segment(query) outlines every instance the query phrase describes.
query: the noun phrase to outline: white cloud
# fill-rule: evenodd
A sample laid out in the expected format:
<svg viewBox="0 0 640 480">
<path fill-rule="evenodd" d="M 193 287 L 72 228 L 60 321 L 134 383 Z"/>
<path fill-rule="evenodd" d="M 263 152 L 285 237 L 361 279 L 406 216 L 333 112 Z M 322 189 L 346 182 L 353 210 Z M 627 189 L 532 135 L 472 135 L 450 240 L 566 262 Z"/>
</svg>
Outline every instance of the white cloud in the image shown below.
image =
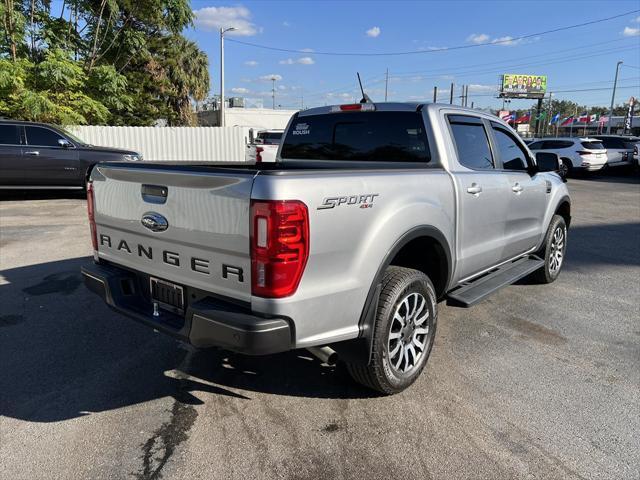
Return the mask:
<svg viewBox="0 0 640 480">
<path fill-rule="evenodd" d="M 258 65 L 258 62 L 254 60 L 249 60 L 244 62 L 244 64 L 247 66 L 254 67 Z"/>
<path fill-rule="evenodd" d="M 271 74 L 267 75 L 261 76 L 258 78 L 258 80 L 263 81 L 272 81 L 274 78 L 276 81 L 280 81 L 284 78 L 281 75 L 277 74 Z"/>
<path fill-rule="evenodd" d="M 229 32 L 225 35 L 250 36 L 254 35 L 259 32 L 257 26 L 251 22 L 251 12 L 246 7 L 240 6 L 235 7 L 205 7 L 200 9 L 194 10 L 195 19 L 194 23 L 197 28 L 210 31 L 225 28 L 233 27 L 237 30 Z"/>
<path fill-rule="evenodd" d="M 623 35 L 627 37 L 640 36 L 640 28 L 636 28 L 626 27 L 625 28 L 622 33 Z"/>
<path fill-rule="evenodd" d="M 476 34 L 474 33 L 467 37 L 467 41 L 471 42 L 476 44 L 485 43 L 490 39 L 489 35 L 483 33 L 481 34 Z"/>
<path fill-rule="evenodd" d="M 241 94 L 247 94 L 251 91 L 249 89 L 242 87 L 234 87 L 236 88 L 232 88 L 231 91 L 232 93 Z"/>
<path fill-rule="evenodd" d="M 492 44 L 496 44 L 504 46 L 513 46 L 517 45 L 521 43 L 522 39 L 514 39 L 513 37 L 509 36 L 502 36 L 504 37 L 494 38 L 491 42 Z"/>
<path fill-rule="evenodd" d="M 467 41 L 476 44 L 485 44 L 489 43 L 502 46 L 515 46 L 523 42 L 524 39 L 518 39 L 511 36 L 505 36 L 493 38 L 489 35 L 484 33 L 478 34 L 475 33 L 467 37 Z M 526 43 L 531 42 L 539 41 L 541 37 L 533 37 L 535 38 L 528 39 Z"/>
<path fill-rule="evenodd" d="M 492 93 L 497 92 L 497 87 L 494 85 L 473 84 L 469 84 L 468 87 L 470 93 Z"/>
<path fill-rule="evenodd" d="M 379 36 L 381 32 L 381 30 L 379 27 L 375 26 L 366 31 L 366 35 L 370 37 L 375 38 Z"/>
<path fill-rule="evenodd" d="M 289 27 L 292 25 L 287 21 L 283 21 L 282 24 L 285 27 Z"/>
<path fill-rule="evenodd" d="M 316 62 L 310 57 L 302 57 L 297 59 L 289 58 L 282 60 L 279 61 L 279 64 L 284 65 L 291 65 L 295 64 L 310 65 L 314 64 Z"/>
</svg>

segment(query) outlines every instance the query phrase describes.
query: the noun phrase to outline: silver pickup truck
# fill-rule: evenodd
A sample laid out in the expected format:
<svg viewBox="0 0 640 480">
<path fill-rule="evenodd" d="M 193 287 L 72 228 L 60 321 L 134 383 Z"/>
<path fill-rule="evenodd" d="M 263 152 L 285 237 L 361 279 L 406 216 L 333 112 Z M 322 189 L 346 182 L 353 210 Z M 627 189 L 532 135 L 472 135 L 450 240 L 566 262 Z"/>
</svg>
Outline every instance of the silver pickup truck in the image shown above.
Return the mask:
<svg viewBox="0 0 640 480">
<path fill-rule="evenodd" d="M 328 363 L 340 358 L 356 381 L 386 394 L 400 392 L 415 381 L 427 362 L 434 340 L 439 300 L 469 307 L 502 287 L 531 274 L 542 283 L 554 282 L 563 266 L 571 208 L 567 188 L 558 174 L 558 156 L 548 153 L 532 154 L 509 126 L 492 115 L 448 105 L 393 103 L 364 103 L 311 109 L 294 114 L 283 137 L 275 164 L 100 164 L 93 169 L 88 186 L 88 207 L 95 262 L 82 268 L 85 284 L 115 310 L 197 347 L 218 347 L 255 356 L 305 348 Z"/>
</svg>

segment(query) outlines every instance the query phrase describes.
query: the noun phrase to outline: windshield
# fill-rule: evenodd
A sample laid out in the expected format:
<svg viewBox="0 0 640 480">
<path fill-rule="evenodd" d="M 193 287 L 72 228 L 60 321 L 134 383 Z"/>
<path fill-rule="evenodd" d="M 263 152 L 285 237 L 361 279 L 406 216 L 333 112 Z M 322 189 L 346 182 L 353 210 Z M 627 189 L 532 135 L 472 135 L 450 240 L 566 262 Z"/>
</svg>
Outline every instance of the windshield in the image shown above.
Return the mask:
<svg viewBox="0 0 640 480">
<path fill-rule="evenodd" d="M 281 149 L 281 158 L 286 159 L 315 160 L 370 161 L 405 162 L 430 162 L 430 156 L 426 134 L 421 114 L 417 112 L 377 112 L 353 112 L 335 113 L 298 117 L 293 119 Z"/>
<path fill-rule="evenodd" d="M 83 145 L 89 145 L 75 135 L 71 133 L 68 130 L 61 128 L 58 129 L 66 136 L 76 143 Z"/>
</svg>

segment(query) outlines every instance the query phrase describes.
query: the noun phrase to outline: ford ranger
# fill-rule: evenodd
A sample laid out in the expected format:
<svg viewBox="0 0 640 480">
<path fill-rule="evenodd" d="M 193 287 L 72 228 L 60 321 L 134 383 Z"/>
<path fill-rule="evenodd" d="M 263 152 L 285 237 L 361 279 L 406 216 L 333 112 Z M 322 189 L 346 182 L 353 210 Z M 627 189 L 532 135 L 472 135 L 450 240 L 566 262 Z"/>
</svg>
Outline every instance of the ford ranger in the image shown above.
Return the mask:
<svg viewBox="0 0 640 480">
<path fill-rule="evenodd" d="M 308 109 L 292 116 L 273 164 L 98 164 L 92 171 L 88 188 L 88 211 L 95 261 L 82 268 L 85 285 L 116 311 L 197 347 L 218 347 L 250 355 L 262 355 L 305 348 L 324 361 L 342 360 L 355 380 L 385 394 L 400 392 L 414 382 L 425 366 L 433 345 L 440 300 L 469 308 L 498 289 L 529 275 L 543 283 L 554 282 L 563 266 L 571 208 L 568 190 L 557 172 L 560 160 L 552 152 L 533 155 L 510 127 L 493 115 L 449 105 L 394 103 L 363 103 Z"/>
</svg>

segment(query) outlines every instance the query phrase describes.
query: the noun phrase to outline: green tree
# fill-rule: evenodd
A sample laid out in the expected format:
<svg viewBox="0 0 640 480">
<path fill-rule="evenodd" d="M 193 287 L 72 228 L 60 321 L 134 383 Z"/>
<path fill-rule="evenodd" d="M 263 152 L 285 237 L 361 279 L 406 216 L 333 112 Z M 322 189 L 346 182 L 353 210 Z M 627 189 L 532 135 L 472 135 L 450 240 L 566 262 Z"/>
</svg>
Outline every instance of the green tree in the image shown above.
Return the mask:
<svg viewBox="0 0 640 480">
<path fill-rule="evenodd" d="M 193 14 L 188 0 L 64 0 L 60 12 L 51 11 L 50 0 L 0 0 L 0 18 L 4 27 L 0 39 L 0 115 L 59 123 L 107 123 L 119 125 L 151 125 L 161 118 L 173 125 L 188 125 L 194 123 L 192 101 L 204 99 L 209 89 L 208 61 L 206 55 L 192 42 L 185 39 L 180 32 L 192 22 Z"/>
</svg>

